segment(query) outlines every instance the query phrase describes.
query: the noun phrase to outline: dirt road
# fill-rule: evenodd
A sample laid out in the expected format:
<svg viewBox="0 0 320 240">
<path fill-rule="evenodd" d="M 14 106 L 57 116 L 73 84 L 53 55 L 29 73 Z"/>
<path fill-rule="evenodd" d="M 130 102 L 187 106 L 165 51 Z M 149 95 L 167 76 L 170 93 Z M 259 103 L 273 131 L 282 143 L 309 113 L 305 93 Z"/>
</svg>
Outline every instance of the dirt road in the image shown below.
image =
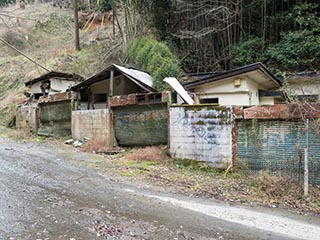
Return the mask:
<svg viewBox="0 0 320 240">
<path fill-rule="evenodd" d="M 184 196 L 146 190 L 133 185 L 122 182 L 120 178 L 110 176 L 105 174 L 101 174 L 89 166 L 97 160 L 97 156 L 76 152 L 69 148 L 59 146 L 31 143 L 18 143 L 12 140 L 0 139 L 0 239 L 65 239 L 69 240 L 90 239 L 303 239 L 317 239 L 320 234 L 320 224 L 318 219 L 305 218 L 267 210 L 255 210 L 232 206 L 212 201 L 188 198 Z"/>
</svg>

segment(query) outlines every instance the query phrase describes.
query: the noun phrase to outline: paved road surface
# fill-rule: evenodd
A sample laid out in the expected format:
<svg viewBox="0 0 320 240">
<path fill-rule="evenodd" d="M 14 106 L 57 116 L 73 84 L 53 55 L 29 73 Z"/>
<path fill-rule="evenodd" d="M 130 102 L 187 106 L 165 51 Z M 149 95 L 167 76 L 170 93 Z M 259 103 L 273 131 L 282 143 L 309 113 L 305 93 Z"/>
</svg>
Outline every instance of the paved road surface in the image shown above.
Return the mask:
<svg viewBox="0 0 320 240">
<path fill-rule="evenodd" d="M 86 163 L 94 162 L 96 157 L 92 155 L 76 152 L 69 148 L 49 146 L 43 144 L 27 143 L 20 143 L 10 140 L 0 139 L 0 239 L 22 240 L 39 239 L 65 239 L 69 240 L 92 239 L 302 239 L 319 239 L 320 233 L 320 225 L 318 219 L 307 219 L 295 216 L 290 216 L 286 213 L 272 213 L 268 210 L 255 210 L 231 206 L 206 200 L 192 199 L 183 196 L 150 191 L 126 184 L 113 177 L 100 174 Z"/>
</svg>

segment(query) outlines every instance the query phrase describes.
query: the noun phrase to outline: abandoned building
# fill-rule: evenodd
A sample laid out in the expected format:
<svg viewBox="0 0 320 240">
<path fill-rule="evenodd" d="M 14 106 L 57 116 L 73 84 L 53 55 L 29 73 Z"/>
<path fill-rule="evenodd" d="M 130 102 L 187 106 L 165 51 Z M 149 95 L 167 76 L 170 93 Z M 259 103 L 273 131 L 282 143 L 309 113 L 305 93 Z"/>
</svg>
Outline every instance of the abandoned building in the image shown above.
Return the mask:
<svg viewBox="0 0 320 240">
<path fill-rule="evenodd" d="M 285 91 L 286 91 L 289 98 L 295 101 L 300 101 L 300 100 L 304 101 L 315 102 L 319 101 L 320 89 L 320 73 L 318 72 L 300 72 L 302 73 L 288 74 L 285 78 L 284 76 L 284 81 L 285 83 L 283 89 Z"/>
<path fill-rule="evenodd" d="M 30 88 L 31 89 L 31 93 L 33 97 L 33 100 L 37 100 L 42 96 L 49 95 L 57 93 L 65 92 L 71 88 L 74 85 L 82 81 L 83 79 L 82 77 L 76 74 L 72 74 L 60 72 L 52 71 L 33 79 L 32 79 L 26 82 L 25 81 L 25 86 Z"/>
<path fill-rule="evenodd" d="M 84 79 L 77 74 L 73 74 L 51 71 L 37 78 L 28 81 L 24 84 L 31 89 L 31 96 L 28 102 L 18 107 L 17 112 L 17 128 L 26 128 L 40 135 L 51 136 L 67 136 L 71 134 L 71 125 L 72 93 L 68 90 L 75 84 L 80 82 Z"/>
<path fill-rule="evenodd" d="M 270 105 L 283 102 L 283 96 L 281 92 L 277 91 L 282 84 L 282 82 L 275 76 L 261 63 L 255 63 L 250 65 L 245 66 L 221 73 L 211 74 L 203 74 L 194 80 L 189 81 L 182 83 L 186 89 L 196 94 L 196 102 L 201 104 L 212 103 L 223 106 L 234 105 L 244 106 L 263 105 Z M 195 77 L 191 75 L 190 79 L 195 79 Z"/>
<path fill-rule="evenodd" d="M 309 145 L 310 174 L 310 183 L 320 184 L 320 159 L 316 151 L 320 148 L 320 139 L 317 131 L 309 131 L 308 144 L 305 139 L 306 134 L 304 121 L 306 118 L 317 121 L 320 117 L 320 104 L 314 103 L 305 105 L 289 104 L 277 104 L 284 100 L 281 91 L 281 81 L 273 75 L 260 63 L 257 63 L 219 74 L 204 74 L 182 84 L 185 88 L 174 78 L 164 79 L 182 98 L 174 105 L 171 92 L 158 92 L 152 88 L 152 77 L 146 72 L 136 69 L 116 65 L 112 65 L 84 81 L 79 83 L 66 92 L 66 84 L 62 84 L 57 87 L 57 82 L 47 85 L 47 77 L 37 81 L 29 81 L 30 86 L 34 85 L 34 94 L 44 94 L 31 104 L 20 107 L 17 116 L 23 116 L 26 121 L 19 122 L 31 125 L 38 134 L 50 136 L 70 136 L 77 140 L 89 139 L 110 147 L 117 146 L 138 146 L 168 144 L 172 157 L 191 159 L 205 162 L 212 167 L 225 168 L 233 167 L 241 169 L 242 165 L 253 171 L 269 170 L 273 173 L 287 175 L 300 180 L 302 174 L 303 156 L 302 151 Z M 318 95 L 317 89 L 310 80 L 310 87 L 294 93 L 298 95 Z M 292 79 L 292 86 L 296 83 Z"/>
<path fill-rule="evenodd" d="M 152 77 L 147 73 L 137 69 L 120 66 L 114 64 L 77 85 L 71 88 L 77 96 L 74 105 L 74 109 L 72 112 L 72 134 L 73 138 L 78 139 L 89 138 L 110 146 L 120 145 L 124 146 L 162 144 L 167 144 L 168 132 L 167 122 L 168 116 L 167 111 L 170 98 L 168 93 L 160 93 L 152 88 Z"/>
<path fill-rule="evenodd" d="M 87 79 L 79 84 L 72 87 L 72 90 L 78 93 L 77 103 L 76 110 L 95 109 L 107 109 L 108 98 L 114 96 L 127 95 L 133 93 L 147 93 L 156 92 L 156 90 L 152 88 L 152 77 L 147 73 L 143 71 L 132 68 L 128 68 L 120 66 L 113 64 L 102 71 Z"/>
</svg>

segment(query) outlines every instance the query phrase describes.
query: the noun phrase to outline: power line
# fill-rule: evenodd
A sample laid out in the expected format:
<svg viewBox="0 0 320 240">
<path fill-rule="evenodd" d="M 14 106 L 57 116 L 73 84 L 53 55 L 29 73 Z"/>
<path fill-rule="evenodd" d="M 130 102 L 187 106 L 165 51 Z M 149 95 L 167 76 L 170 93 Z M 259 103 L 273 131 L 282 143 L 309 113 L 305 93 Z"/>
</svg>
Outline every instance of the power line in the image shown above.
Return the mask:
<svg viewBox="0 0 320 240">
<path fill-rule="evenodd" d="M 4 43 L 6 45 L 13 49 L 26 58 L 30 61 L 42 68 L 47 71 L 50 72 L 50 70 L 42 65 L 38 63 L 34 60 L 32 59 L 22 52 L 6 41 L 2 38 L 0 36 L 0 41 Z"/>
</svg>

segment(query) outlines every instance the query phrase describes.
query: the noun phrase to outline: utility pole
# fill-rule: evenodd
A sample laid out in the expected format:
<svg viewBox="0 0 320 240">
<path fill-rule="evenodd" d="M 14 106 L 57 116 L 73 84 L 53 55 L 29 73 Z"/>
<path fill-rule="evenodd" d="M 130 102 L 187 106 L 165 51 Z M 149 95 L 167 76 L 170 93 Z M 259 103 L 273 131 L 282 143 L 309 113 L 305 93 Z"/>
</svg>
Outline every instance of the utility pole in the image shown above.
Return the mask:
<svg viewBox="0 0 320 240">
<path fill-rule="evenodd" d="M 74 14 L 75 30 L 75 49 L 79 51 L 80 50 L 80 46 L 79 31 L 79 27 L 78 10 L 78 0 L 73 0 Z"/>
<path fill-rule="evenodd" d="M 307 197 L 309 192 L 309 176 L 308 159 L 309 141 L 309 119 L 306 119 L 305 127 L 306 131 L 306 148 L 304 150 L 304 196 Z"/>
</svg>

